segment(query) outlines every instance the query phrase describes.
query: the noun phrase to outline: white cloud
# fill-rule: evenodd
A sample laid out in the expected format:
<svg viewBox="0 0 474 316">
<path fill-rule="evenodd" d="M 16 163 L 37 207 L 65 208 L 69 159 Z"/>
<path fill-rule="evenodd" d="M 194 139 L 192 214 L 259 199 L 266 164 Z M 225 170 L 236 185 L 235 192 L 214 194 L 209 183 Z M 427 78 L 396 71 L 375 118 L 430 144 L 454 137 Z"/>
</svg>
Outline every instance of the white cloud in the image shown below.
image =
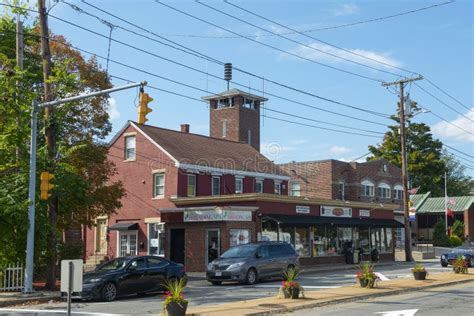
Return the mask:
<svg viewBox="0 0 474 316">
<path fill-rule="evenodd" d="M 329 148 L 329 153 L 335 155 L 341 155 L 347 153 L 351 151 L 351 149 L 343 146 L 339 146 L 335 145 Z"/>
<path fill-rule="evenodd" d="M 474 124 L 472 121 L 474 120 L 474 108 L 473 108 L 464 115 L 466 116 L 460 116 L 449 123 L 442 121 L 435 124 L 431 129 L 434 134 L 440 137 L 451 139 L 464 142 L 474 142 Z M 466 131 L 473 133 L 469 135 Z M 461 130 L 460 128 L 464 129 L 465 131 Z M 458 128 L 452 125 L 460 127 Z"/>
<path fill-rule="evenodd" d="M 345 16 L 355 14 L 359 12 L 359 7 L 355 4 L 351 3 L 347 3 L 341 5 L 333 11 L 334 16 Z"/>
<path fill-rule="evenodd" d="M 292 140 L 288 143 L 291 143 L 289 144 L 295 146 L 304 144 L 308 142 L 308 140 L 304 139 L 296 139 Z"/>
<path fill-rule="evenodd" d="M 111 121 L 113 121 L 119 118 L 120 118 L 120 113 L 118 110 L 117 103 L 115 99 L 114 98 L 110 98 L 109 101 L 109 105 L 107 109 L 107 111 L 109 115 Z"/>
<path fill-rule="evenodd" d="M 402 66 L 401 62 L 390 56 L 390 53 L 383 53 L 361 49 L 355 49 L 343 48 L 348 51 L 345 51 L 317 42 L 311 44 L 307 44 L 307 46 L 300 45 L 290 50 L 291 53 L 310 59 L 323 62 L 339 63 L 343 62 L 345 63 L 349 62 L 340 58 L 344 58 L 371 66 L 390 68 L 392 67 L 378 63 L 380 62 L 398 67 Z M 282 53 L 280 56 L 283 58 L 289 58 L 293 59 L 297 57 L 287 55 Z M 330 54 L 342 57 L 339 58 L 329 55 Z M 355 55 L 351 53 L 355 53 L 362 56 Z M 368 58 L 373 59 L 373 60 L 366 59 Z"/>
</svg>

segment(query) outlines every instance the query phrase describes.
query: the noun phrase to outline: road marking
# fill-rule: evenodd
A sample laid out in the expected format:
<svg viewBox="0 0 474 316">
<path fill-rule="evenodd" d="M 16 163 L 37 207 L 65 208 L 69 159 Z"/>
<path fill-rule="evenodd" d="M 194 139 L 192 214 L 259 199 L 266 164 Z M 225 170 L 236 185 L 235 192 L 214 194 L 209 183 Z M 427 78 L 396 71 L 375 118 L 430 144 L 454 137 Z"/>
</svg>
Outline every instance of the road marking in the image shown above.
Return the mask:
<svg viewBox="0 0 474 316">
<path fill-rule="evenodd" d="M 418 310 L 419 309 L 413 309 L 409 310 L 402 310 L 396 311 L 378 312 L 373 314 L 380 314 L 384 316 L 411 316 L 415 315 Z"/>
<path fill-rule="evenodd" d="M 390 280 L 390 279 L 381 273 L 379 272 L 375 272 L 375 276 L 376 274 L 378 278 L 382 281 Z"/>
<path fill-rule="evenodd" d="M 38 313 L 59 314 L 67 314 L 67 310 L 54 310 L 48 309 L 44 310 L 36 309 L 22 309 L 4 308 L 0 308 L 0 312 L 7 312 L 28 313 Z M 128 314 L 120 314 L 102 313 L 92 312 L 76 311 L 72 311 L 71 314 L 86 315 L 107 316 L 125 316 Z"/>
<path fill-rule="evenodd" d="M 342 286 L 312 286 L 304 285 L 303 287 L 306 289 L 332 289 L 339 288 Z M 282 285 L 278 284 L 274 284 L 276 285 L 261 285 L 251 286 L 251 288 L 278 288 Z"/>
</svg>

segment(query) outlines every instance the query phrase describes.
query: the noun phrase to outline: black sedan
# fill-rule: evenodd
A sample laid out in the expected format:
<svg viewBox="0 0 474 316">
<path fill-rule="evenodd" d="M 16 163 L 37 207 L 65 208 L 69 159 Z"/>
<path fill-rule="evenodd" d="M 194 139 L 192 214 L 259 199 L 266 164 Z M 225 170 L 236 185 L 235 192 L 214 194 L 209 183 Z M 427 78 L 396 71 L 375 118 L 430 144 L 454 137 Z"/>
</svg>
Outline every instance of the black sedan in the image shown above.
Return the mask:
<svg viewBox="0 0 474 316">
<path fill-rule="evenodd" d="M 474 267 L 474 252 L 471 248 L 462 246 L 460 247 L 453 248 L 451 252 L 444 254 L 441 257 L 441 265 L 444 267 L 448 267 L 446 266 L 451 265 L 458 256 L 462 256 L 463 258 L 467 263 L 469 267 Z"/>
<path fill-rule="evenodd" d="M 83 290 L 80 294 L 81 299 L 101 299 L 107 301 L 113 301 L 116 297 L 164 290 L 163 284 L 166 280 L 183 278 L 187 278 L 183 265 L 174 262 L 161 257 L 151 256 L 135 256 L 131 257 L 120 257 L 104 263 L 96 268 L 93 272 L 83 274 Z"/>
</svg>

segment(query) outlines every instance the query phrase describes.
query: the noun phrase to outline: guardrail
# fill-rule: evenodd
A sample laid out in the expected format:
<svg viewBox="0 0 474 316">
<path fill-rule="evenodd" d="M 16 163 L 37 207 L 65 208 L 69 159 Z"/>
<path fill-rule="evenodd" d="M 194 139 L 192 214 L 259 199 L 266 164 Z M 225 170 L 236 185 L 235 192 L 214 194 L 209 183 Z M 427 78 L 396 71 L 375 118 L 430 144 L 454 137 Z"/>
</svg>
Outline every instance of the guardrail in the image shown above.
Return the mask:
<svg viewBox="0 0 474 316">
<path fill-rule="evenodd" d="M 20 291 L 24 289 L 24 269 L 23 264 L 19 263 L 13 263 L 15 264 L 10 264 L 5 268 L 0 271 L 0 291 Z"/>
</svg>

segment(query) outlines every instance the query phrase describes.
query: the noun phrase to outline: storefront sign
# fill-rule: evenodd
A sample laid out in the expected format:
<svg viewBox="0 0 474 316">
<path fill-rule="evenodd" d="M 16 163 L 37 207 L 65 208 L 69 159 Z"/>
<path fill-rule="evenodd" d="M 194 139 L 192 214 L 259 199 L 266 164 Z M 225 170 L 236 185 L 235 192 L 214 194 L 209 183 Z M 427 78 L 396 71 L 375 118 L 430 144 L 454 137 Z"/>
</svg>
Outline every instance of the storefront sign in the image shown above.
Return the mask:
<svg viewBox="0 0 474 316">
<path fill-rule="evenodd" d="M 296 213 L 309 214 L 310 212 L 310 207 L 308 206 L 296 206 Z"/>
<path fill-rule="evenodd" d="M 183 222 L 196 222 L 219 221 L 252 221 L 252 211 L 239 211 L 217 210 L 204 210 L 200 211 L 192 210 L 188 210 L 184 211 L 183 218 Z"/>
<path fill-rule="evenodd" d="M 370 210 L 359 210 L 359 216 L 362 217 L 370 217 Z"/>
<path fill-rule="evenodd" d="M 337 207 L 326 206 L 322 206 L 321 211 L 321 216 L 332 217 L 352 217 L 352 210 L 351 208 Z"/>
</svg>

